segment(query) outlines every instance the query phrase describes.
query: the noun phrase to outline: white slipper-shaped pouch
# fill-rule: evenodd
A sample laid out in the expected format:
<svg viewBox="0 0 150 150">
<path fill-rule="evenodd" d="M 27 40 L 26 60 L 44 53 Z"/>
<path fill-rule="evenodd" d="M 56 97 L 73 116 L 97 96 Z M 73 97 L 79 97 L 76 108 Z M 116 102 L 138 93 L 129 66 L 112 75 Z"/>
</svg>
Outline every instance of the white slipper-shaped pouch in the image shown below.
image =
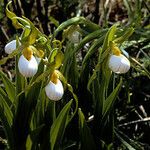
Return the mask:
<svg viewBox="0 0 150 150">
<path fill-rule="evenodd" d="M 109 61 L 109 67 L 112 71 L 116 73 L 121 74 L 128 72 L 130 68 L 130 62 L 124 55 L 120 54 L 121 55 L 111 55 Z"/>
</svg>

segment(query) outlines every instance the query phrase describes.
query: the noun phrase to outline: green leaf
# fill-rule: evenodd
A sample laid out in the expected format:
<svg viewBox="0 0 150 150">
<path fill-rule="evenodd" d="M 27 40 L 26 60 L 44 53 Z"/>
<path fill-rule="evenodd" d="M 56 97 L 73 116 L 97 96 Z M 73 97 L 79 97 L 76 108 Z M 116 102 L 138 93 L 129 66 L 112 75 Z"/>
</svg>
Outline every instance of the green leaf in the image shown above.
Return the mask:
<svg viewBox="0 0 150 150">
<path fill-rule="evenodd" d="M 30 130 L 31 118 L 32 120 L 33 113 L 35 109 L 39 95 L 41 91 L 42 85 L 42 80 L 39 80 L 41 81 L 35 83 L 34 86 L 35 87 L 30 87 L 22 91 L 18 94 L 16 103 L 17 107 L 16 113 L 14 121 L 14 129 L 16 132 L 16 138 L 19 142 L 23 142 L 20 140 L 26 140 L 27 136 L 28 138 L 29 146 L 32 146 L 29 144 L 32 144 L 30 140 L 30 137 L 28 137 L 28 134 Z M 39 65 L 38 71 L 37 73 L 40 77 L 40 75 L 43 71 L 44 67 L 44 64 L 41 62 Z M 31 84 L 35 81 L 31 81 L 34 80 L 36 80 L 36 75 L 30 80 Z M 19 130 L 20 128 L 21 130 L 21 131 Z"/>
<path fill-rule="evenodd" d="M 58 48 L 54 48 L 51 52 L 49 56 L 48 62 L 49 61 L 51 63 L 55 61 L 55 56 L 56 56 L 58 52 Z"/>
<path fill-rule="evenodd" d="M 120 37 L 119 37 L 114 40 L 115 43 L 119 43 L 119 44 L 124 42 L 126 40 L 133 34 L 134 30 L 134 28 L 128 28 L 124 34 Z"/>
<path fill-rule="evenodd" d="M 75 109 L 70 119 L 69 118 L 69 122 L 70 122 L 72 118 L 73 118 L 77 111 L 78 107 L 78 98 L 76 94 L 75 94 L 71 85 L 69 84 L 67 84 L 68 89 L 71 93 L 72 94 L 76 104 Z"/>
<path fill-rule="evenodd" d="M 25 26 L 23 29 L 23 31 L 21 35 L 21 39 L 22 41 L 26 41 L 26 40 L 29 35 L 31 31 L 31 30 L 30 26 Z"/>
<path fill-rule="evenodd" d="M 87 125 L 86 121 L 85 120 L 84 114 L 82 113 L 81 109 L 78 109 L 79 121 L 80 136 L 81 138 L 81 149 L 84 150 L 96 150 L 96 146 L 94 142 L 93 135 L 91 133 L 90 129 Z"/>
<path fill-rule="evenodd" d="M 0 75 L 2 79 L 3 83 L 5 87 L 6 92 L 8 95 L 9 99 L 13 102 L 15 98 L 15 92 L 16 90 L 14 84 L 8 79 L 9 78 L 5 76 L 7 75 L 3 75 L 5 74 L 0 71 Z"/>
<path fill-rule="evenodd" d="M 9 146 L 12 147 L 13 150 L 14 139 L 11 126 L 12 126 L 13 119 L 13 115 L 11 110 L 9 106 L 7 104 L 5 100 L 2 96 L 1 94 L 0 97 L 0 120 L 1 120 L 4 127 L 4 129 L 6 136 L 7 137 Z"/>
<path fill-rule="evenodd" d="M 110 49 L 106 49 L 103 53 L 102 55 L 102 49 L 99 49 L 99 56 L 97 65 L 96 65 L 92 75 L 89 80 L 88 83 L 87 88 L 90 92 L 90 88 L 92 83 L 96 78 L 98 73 L 100 72 L 104 75 L 102 76 L 108 80 L 107 83 L 109 80 L 109 76 L 110 76 L 109 72 L 110 74 L 110 69 L 108 69 L 107 60 L 104 59 L 107 59 Z M 87 55 L 87 58 L 84 59 L 85 62 L 85 59 L 89 59 L 89 58 L 91 54 Z M 83 67 L 85 68 L 85 65 L 88 65 L 88 61 L 86 64 L 82 64 L 84 65 Z M 107 74 L 109 75 L 106 75 Z M 104 87 L 104 84 L 103 85 Z"/>
<path fill-rule="evenodd" d="M 16 29 L 23 28 L 23 25 L 19 23 L 17 19 L 13 17 L 17 17 L 15 13 L 11 12 L 8 8 L 8 6 L 13 2 L 11 1 L 10 0 L 6 6 L 6 14 L 8 18 L 12 20 L 12 23 L 13 25 Z"/>
<path fill-rule="evenodd" d="M 69 122 L 70 122 L 76 113 L 78 108 L 78 98 L 76 94 L 75 94 L 71 85 L 67 83 L 67 82 L 66 78 L 62 75 L 62 73 L 57 70 L 57 74 L 58 74 L 61 81 L 63 81 L 65 87 L 67 85 L 68 90 L 70 91 L 75 101 L 76 107 L 75 105 L 75 109 L 69 120 Z"/>
<path fill-rule="evenodd" d="M 32 150 L 36 149 L 36 148 L 38 145 L 40 134 L 40 133 L 45 125 L 43 124 L 41 125 L 35 129 L 31 131 L 27 138 L 26 145 L 26 150 Z"/>
<path fill-rule="evenodd" d="M 31 120 L 33 113 L 35 110 L 39 96 L 41 92 L 42 88 L 42 81 L 36 83 L 35 82 L 34 87 L 32 87 L 25 91 L 26 93 L 25 101 L 23 103 L 24 106 L 17 109 L 22 109 L 20 110 L 21 112 L 24 108 L 25 113 L 24 111 L 24 121 L 21 122 L 28 125 L 28 122 L 31 121 Z M 30 82 L 32 82 L 30 83 L 34 82 L 34 79 L 35 81 L 37 77 L 41 75 L 44 69 L 44 64 L 41 62 L 39 65 L 38 71 L 36 75 L 34 76 Z M 27 128 L 29 126 L 26 126 L 26 130 Z"/>
<path fill-rule="evenodd" d="M 27 18 L 23 16 L 23 19 L 27 21 L 30 25 L 31 30 L 29 36 L 28 35 L 28 40 L 26 41 L 28 41 L 30 45 L 34 44 L 38 36 L 42 36 L 42 33 L 37 29 L 39 28 L 36 28 L 32 22 Z"/>
<path fill-rule="evenodd" d="M 42 35 L 37 39 L 36 40 L 36 44 L 41 46 L 45 46 L 47 43 L 49 39 L 47 39 L 46 35 Z"/>
<path fill-rule="evenodd" d="M 58 51 L 56 56 L 55 57 L 55 69 L 58 69 L 62 64 L 64 57 L 64 55 L 62 51 Z"/>
<path fill-rule="evenodd" d="M 0 108 L 1 114 L 1 116 L 4 118 L 1 120 L 5 120 L 3 123 L 5 124 L 5 121 L 6 121 L 7 126 L 8 124 L 10 129 L 11 126 L 12 124 L 13 115 L 11 111 L 11 110 L 2 96 L 0 94 L 0 106 L 1 110 Z"/>
<path fill-rule="evenodd" d="M 23 27 L 28 27 L 29 28 L 30 27 L 30 23 L 24 19 L 20 17 L 14 16 L 12 19 L 12 21 L 15 20 L 19 21 L 21 24 L 23 29 Z"/>
<path fill-rule="evenodd" d="M 57 28 L 59 25 L 59 21 L 57 21 L 54 17 L 50 16 L 49 15 L 49 19 Z"/>
<path fill-rule="evenodd" d="M 96 24 L 88 20 L 83 17 L 75 17 L 73 18 L 72 18 L 66 21 L 59 25 L 59 26 L 55 31 L 52 38 L 53 41 L 54 37 L 56 37 L 58 33 L 71 25 L 84 24 L 87 28 L 92 30 L 92 31 L 100 29 L 100 28 L 101 27 Z"/>
<path fill-rule="evenodd" d="M 89 80 L 87 86 L 87 88 L 90 92 L 91 90 L 90 89 L 92 82 L 96 79 L 97 75 L 97 73 L 100 69 L 100 64 L 97 64 L 95 67 L 94 71 Z"/>
<path fill-rule="evenodd" d="M 86 62 L 88 63 L 90 57 L 97 51 L 98 51 L 99 47 L 101 46 L 104 39 L 104 36 L 101 36 L 101 37 L 94 41 L 86 54 L 84 58 L 82 63 L 83 65 L 84 66 Z"/>
<path fill-rule="evenodd" d="M 118 135 L 120 134 L 115 133 L 116 135 L 120 140 L 123 144 L 125 146 L 127 146 L 125 147 L 129 149 L 127 150 L 137 150 L 134 148 L 122 138 L 120 138 L 122 137 Z"/>
<path fill-rule="evenodd" d="M 30 136 L 31 134 L 31 139 L 34 141 L 38 141 L 38 139 L 37 139 L 40 133 L 45 125 L 43 124 L 42 124 L 35 129 L 31 131 Z"/>
<path fill-rule="evenodd" d="M 80 25 L 82 29 L 83 27 L 83 31 L 84 30 L 88 32 L 93 32 L 100 29 L 101 27 L 93 22 L 83 17 L 81 18 L 82 20 L 80 24 L 82 25 Z"/>
<path fill-rule="evenodd" d="M 54 37 L 56 37 L 58 33 L 69 26 L 73 24 L 78 24 L 81 20 L 81 18 L 79 17 L 76 17 L 72 18 L 66 21 L 59 25 L 59 27 L 55 30 L 54 35 Z"/>
<path fill-rule="evenodd" d="M 107 31 L 109 29 L 102 29 L 104 30 L 101 29 L 99 30 L 97 30 L 91 33 L 84 37 L 81 41 L 77 46 L 75 49 L 75 52 L 78 52 L 82 47 L 83 49 L 83 47 L 86 43 L 90 42 L 95 39 L 98 38 L 102 37 Z"/>
<path fill-rule="evenodd" d="M 32 148 L 32 142 L 31 137 L 32 136 L 28 135 L 26 143 L 26 150 L 31 150 Z"/>
<path fill-rule="evenodd" d="M 117 137 L 128 150 L 144 150 L 144 148 L 142 145 L 141 146 L 137 140 L 137 142 L 131 139 L 125 134 L 118 129 L 116 127 L 114 131 L 115 133 L 115 134 Z"/>
<path fill-rule="evenodd" d="M 35 110 L 32 117 L 31 123 L 30 127 L 32 131 L 33 130 L 39 126 L 40 126 L 41 123 L 43 123 L 46 116 L 45 115 L 45 110 L 47 106 L 47 101 L 45 93 L 45 89 L 43 88 L 40 93 L 37 103 Z"/>
<path fill-rule="evenodd" d="M 72 58 L 75 54 L 73 51 L 74 49 L 74 44 L 70 43 L 67 43 L 66 48 L 64 53 L 64 57 L 63 66 L 61 67 L 61 71 L 66 78 L 67 80 L 68 78 L 69 77 L 65 75 L 67 75 L 67 73 L 69 73 L 70 68 L 73 61 Z"/>
<path fill-rule="evenodd" d="M 74 88 L 78 88 L 79 74 L 79 69 L 76 59 L 76 55 L 74 51 L 73 53 L 74 49 L 74 44 L 70 43 L 68 43 L 66 47 L 64 55 L 64 59 L 63 64 L 60 70 L 61 70 L 62 74 L 64 75 L 66 79 Z"/>
<path fill-rule="evenodd" d="M 95 108 L 94 112 L 96 116 L 97 121 L 102 118 L 102 114 L 103 104 L 104 103 L 103 100 L 105 100 L 101 98 L 103 94 L 103 90 L 101 88 L 100 83 L 98 78 L 97 78 L 93 81 L 92 86 L 92 91 L 91 89 L 92 93 L 93 101 Z"/>
<path fill-rule="evenodd" d="M 29 36 L 28 37 L 28 41 L 30 45 L 34 44 L 38 36 L 38 32 L 39 33 L 37 29 L 38 28 L 32 27 L 31 26 L 31 31 Z"/>
<path fill-rule="evenodd" d="M 110 41 L 114 41 L 112 40 L 114 39 L 117 28 L 117 26 L 115 23 L 109 30 L 106 35 L 102 48 L 102 51 L 105 51 L 109 46 Z"/>
<path fill-rule="evenodd" d="M 50 134 L 50 140 L 51 146 L 51 150 L 57 149 L 58 146 L 59 148 L 60 141 L 61 141 L 65 131 L 65 129 L 68 123 L 69 111 L 71 107 L 72 101 L 71 99 L 63 108 L 54 122 L 51 127 Z"/>
<path fill-rule="evenodd" d="M 122 84 L 122 78 L 117 86 L 109 96 L 104 102 L 103 111 L 103 118 L 105 118 L 107 114 L 111 111 L 117 97 Z"/>
<path fill-rule="evenodd" d="M 105 150 L 112 150 L 113 148 L 113 143 L 108 144 L 104 141 L 102 140 L 100 141 L 101 143 L 101 148 Z"/>
<path fill-rule="evenodd" d="M 5 100 L 8 106 L 12 106 L 12 102 L 9 98 L 6 92 L 0 87 L 0 94 Z"/>
</svg>

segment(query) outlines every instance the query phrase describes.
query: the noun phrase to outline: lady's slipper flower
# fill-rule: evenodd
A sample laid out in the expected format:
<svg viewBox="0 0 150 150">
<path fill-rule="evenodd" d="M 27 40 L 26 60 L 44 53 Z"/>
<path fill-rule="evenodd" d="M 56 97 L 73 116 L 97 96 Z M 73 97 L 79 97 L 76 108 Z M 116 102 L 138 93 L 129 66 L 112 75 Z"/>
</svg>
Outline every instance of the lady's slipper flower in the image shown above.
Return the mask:
<svg viewBox="0 0 150 150">
<path fill-rule="evenodd" d="M 19 59 L 18 64 L 19 72 L 25 77 L 30 77 L 34 76 L 37 72 L 38 68 L 38 64 L 34 56 L 33 55 L 32 49 L 29 47 L 25 48 L 23 51 L 23 55 L 21 55 L 21 57 Z"/>
<path fill-rule="evenodd" d="M 45 88 L 46 95 L 47 95 L 49 99 L 56 101 L 60 100 L 62 97 L 64 93 L 64 91 L 63 86 L 61 82 L 58 78 L 58 76 L 56 72 L 54 72 L 51 77 L 51 80 L 50 81 Z"/>
<path fill-rule="evenodd" d="M 118 56 L 116 55 L 111 55 L 109 61 L 109 67 L 113 72 L 118 73 L 124 73 L 128 72 L 128 71 L 130 68 L 130 63 L 128 59 L 123 55 L 122 54 Z"/>
<path fill-rule="evenodd" d="M 10 54 L 16 49 L 16 40 L 12 40 L 11 42 L 7 43 L 4 49 L 5 49 L 5 53 Z"/>
<path fill-rule="evenodd" d="M 125 56 L 121 54 L 121 52 L 118 47 L 115 46 L 111 48 L 114 48 L 112 49 L 113 53 L 110 57 L 109 62 L 109 67 L 113 72 L 118 73 L 124 73 L 128 72 L 128 71 L 130 68 L 130 62 Z"/>
</svg>

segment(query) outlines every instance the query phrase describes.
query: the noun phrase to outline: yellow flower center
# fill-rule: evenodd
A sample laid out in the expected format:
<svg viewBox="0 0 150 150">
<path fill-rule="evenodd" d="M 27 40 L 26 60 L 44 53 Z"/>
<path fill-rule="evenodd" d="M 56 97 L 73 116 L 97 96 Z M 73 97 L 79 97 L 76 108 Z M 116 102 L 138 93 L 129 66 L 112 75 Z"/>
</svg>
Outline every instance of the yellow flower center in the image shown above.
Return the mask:
<svg viewBox="0 0 150 150">
<path fill-rule="evenodd" d="M 110 47 L 112 51 L 113 54 L 118 56 L 121 55 L 121 52 L 119 48 L 117 47 L 119 46 L 115 46 L 117 45 L 113 42 L 110 42 Z"/>
<path fill-rule="evenodd" d="M 32 47 L 27 47 L 23 50 L 23 53 L 24 57 L 28 60 L 30 60 L 33 54 L 33 52 L 31 48 Z"/>
<path fill-rule="evenodd" d="M 120 49 L 116 46 L 115 46 L 112 48 L 113 54 L 118 56 L 122 54 L 121 53 Z"/>
<path fill-rule="evenodd" d="M 51 80 L 50 78 L 51 82 L 53 82 L 55 84 L 57 84 L 59 76 L 58 75 L 56 72 L 55 70 L 51 76 Z"/>
</svg>

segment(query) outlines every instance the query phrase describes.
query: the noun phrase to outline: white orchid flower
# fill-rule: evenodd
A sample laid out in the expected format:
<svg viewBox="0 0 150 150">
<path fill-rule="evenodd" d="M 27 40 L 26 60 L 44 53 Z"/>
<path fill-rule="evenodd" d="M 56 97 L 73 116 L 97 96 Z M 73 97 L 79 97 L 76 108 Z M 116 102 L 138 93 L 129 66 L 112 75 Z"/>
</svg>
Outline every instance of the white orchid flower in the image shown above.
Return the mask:
<svg viewBox="0 0 150 150">
<path fill-rule="evenodd" d="M 50 81 L 45 88 L 45 91 L 47 96 L 50 100 L 57 101 L 61 99 L 64 93 L 64 89 L 62 84 L 60 80 L 58 79 L 58 75 L 54 72 L 51 77 L 51 80 Z"/>
<path fill-rule="evenodd" d="M 108 64 L 110 69 L 114 72 L 120 74 L 122 74 L 128 72 L 130 68 L 130 62 L 125 56 L 121 54 L 121 52 L 119 48 L 115 46 L 113 46 L 112 49 L 113 54 L 110 56 Z M 127 55 L 128 57 L 130 56 L 128 55 Z"/>
<path fill-rule="evenodd" d="M 5 45 L 4 50 L 5 48 L 5 53 L 10 54 L 16 49 L 16 40 L 13 40 L 11 41 Z"/>
<path fill-rule="evenodd" d="M 109 61 L 109 67 L 113 72 L 118 73 L 125 73 L 129 71 L 130 67 L 130 62 L 125 56 L 121 54 L 122 55 L 116 56 L 118 55 L 111 55 Z"/>
<path fill-rule="evenodd" d="M 23 53 L 20 57 L 18 63 L 19 72 L 25 77 L 30 77 L 34 76 L 37 72 L 38 68 L 38 64 L 34 56 L 33 57 L 33 53 L 30 47 L 28 47 L 24 49 L 23 52 Z"/>
</svg>

